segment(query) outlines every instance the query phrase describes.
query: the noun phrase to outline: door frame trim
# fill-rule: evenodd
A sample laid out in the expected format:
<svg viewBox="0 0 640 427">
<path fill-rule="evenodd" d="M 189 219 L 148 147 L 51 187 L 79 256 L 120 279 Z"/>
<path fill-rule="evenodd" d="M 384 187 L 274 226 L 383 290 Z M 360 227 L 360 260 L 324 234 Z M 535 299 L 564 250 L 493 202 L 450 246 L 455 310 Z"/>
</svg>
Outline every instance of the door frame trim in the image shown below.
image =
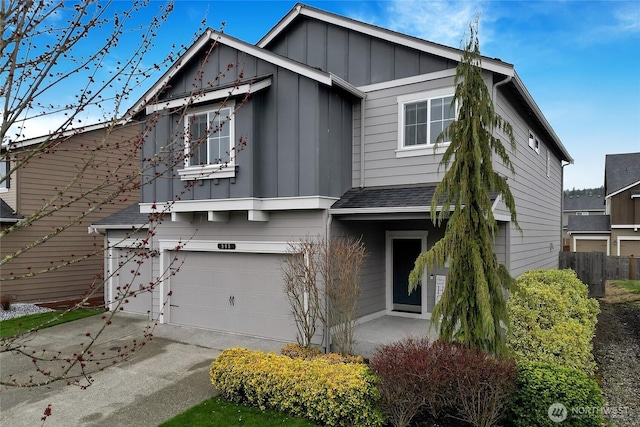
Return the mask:
<svg viewBox="0 0 640 427">
<path fill-rule="evenodd" d="M 387 230 L 385 238 L 385 271 L 386 293 L 386 314 L 395 316 L 426 319 L 430 319 L 430 314 L 427 310 L 427 289 L 423 287 L 421 305 L 422 309 L 422 313 L 410 313 L 393 311 L 393 240 L 400 239 L 420 239 L 422 243 L 422 252 L 427 252 L 427 247 L 428 230 L 413 230 L 391 231 Z M 427 267 L 423 273 L 423 277 L 427 277 Z"/>
</svg>

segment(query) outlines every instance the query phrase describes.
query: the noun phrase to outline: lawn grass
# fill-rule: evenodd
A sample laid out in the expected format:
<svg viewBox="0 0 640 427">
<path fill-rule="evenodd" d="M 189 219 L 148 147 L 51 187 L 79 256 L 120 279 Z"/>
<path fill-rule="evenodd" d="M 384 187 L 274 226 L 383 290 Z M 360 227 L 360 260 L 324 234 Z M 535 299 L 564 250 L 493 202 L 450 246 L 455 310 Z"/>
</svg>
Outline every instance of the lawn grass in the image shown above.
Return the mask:
<svg viewBox="0 0 640 427">
<path fill-rule="evenodd" d="M 622 287 L 633 293 L 640 294 L 640 280 L 616 280 L 614 283 L 618 286 Z"/>
<path fill-rule="evenodd" d="M 213 397 L 191 408 L 159 426 L 164 427 L 180 427 L 187 426 L 192 427 L 219 426 L 268 427 L 283 426 L 288 427 L 301 427 L 316 426 L 318 425 L 304 418 L 295 418 L 283 413 L 270 410 L 262 411 L 258 408 L 230 402 L 219 397 Z"/>
<path fill-rule="evenodd" d="M 2 321 L 0 321 L 0 338 L 10 337 L 22 333 L 27 332 L 35 327 L 45 328 L 64 323 L 80 319 L 98 314 L 103 312 L 103 310 L 80 308 L 69 312 L 60 318 L 48 323 L 51 320 L 64 311 L 57 311 L 28 315 Z"/>
</svg>

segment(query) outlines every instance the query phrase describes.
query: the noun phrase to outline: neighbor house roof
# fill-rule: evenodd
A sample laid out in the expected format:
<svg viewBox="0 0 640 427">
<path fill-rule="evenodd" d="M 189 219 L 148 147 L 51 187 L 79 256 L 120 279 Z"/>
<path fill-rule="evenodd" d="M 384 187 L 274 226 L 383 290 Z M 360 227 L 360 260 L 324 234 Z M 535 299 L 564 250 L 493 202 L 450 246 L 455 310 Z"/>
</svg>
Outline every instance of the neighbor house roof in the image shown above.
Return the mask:
<svg viewBox="0 0 640 427">
<path fill-rule="evenodd" d="M 461 50 L 383 28 L 298 3 L 255 45 L 259 48 L 265 48 L 284 31 L 300 16 L 312 18 L 404 46 L 420 51 L 456 61 L 460 61 L 463 51 Z M 573 159 L 564 145 L 544 116 L 526 87 L 516 72 L 513 65 L 496 58 L 483 57 L 481 59 L 481 68 L 506 76 L 502 83 L 506 84 L 523 105 L 528 115 L 544 129 L 560 152 L 563 160 L 573 164 Z"/>
<path fill-rule="evenodd" d="M 605 158 L 605 197 L 608 198 L 618 193 L 636 185 L 640 184 L 640 152 L 635 153 L 617 154 L 608 154 Z"/>
<path fill-rule="evenodd" d="M 24 217 L 15 212 L 4 200 L 0 198 L 0 223 L 15 223 Z"/>
<path fill-rule="evenodd" d="M 605 211 L 605 202 L 603 197 L 599 195 L 581 195 L 565 196 L 564 200 L 563 211 Z"/>
<path fill-rule="evenodd" d="M 609 215 L 590 215 L 584 216 L 577 215 L 568 217 L 568 230 L 569 234 L 584 233 L 610 233 L 611 228 L 610 217 Z"/>
</svg>

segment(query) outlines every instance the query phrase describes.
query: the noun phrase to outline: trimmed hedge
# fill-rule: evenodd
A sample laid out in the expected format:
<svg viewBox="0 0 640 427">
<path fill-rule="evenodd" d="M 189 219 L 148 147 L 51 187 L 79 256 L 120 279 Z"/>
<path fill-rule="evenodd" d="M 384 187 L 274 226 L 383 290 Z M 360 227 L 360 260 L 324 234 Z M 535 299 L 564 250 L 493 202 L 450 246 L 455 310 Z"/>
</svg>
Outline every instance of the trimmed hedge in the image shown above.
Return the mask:
<svg viewBox="0 0 640 427">
<path fill-rule="evenodd" d="M 262 409 L 270 408 L 289 413 L 294 416 L 301 416 L 331 426 L 382 426 L 384 418 L 376 406 L 380 396 L 375 386 L 375 377 L 366 365 L 355 363 L 339 363 L 321 358 L 307 360 L 240 348 L 231 348 L 222 352 L 212 364 L 210 371 L 211 381 L 224 397 L 235 402 L 244 402 L 257 406 Z"/>
<path fill-rule="evenodd" d="M 594 375 L 596 366 L 592 353 L 592 344 L 599 307 L 597 301 L 588 297 L 588 288 L 580 281 L 572 270 L 533 270 L 523 274 L 517 279 L 515 287 L 508 300 L 507 307 L 510 320 L 507 336 L 507 346 L 519 362 L 523 361 L 552 363 L 561 366 L 578 369 L 590 375 Z"/>
<path fill-rule="evenodd" d="M 538 362 L 521 362 L 518 367 L 517 388 L 507 412 L 507 418 L 515 427 L 528 427 L 533 426 L 546 427 L 565 426 L 580 427 L 601 426 L 603 421 L 601 410 L 603 400 L 600 388 L 595 381 L 579 370 Z M 554 404 L 562 404 L 567 411 L 553 413 L 550 407 Z M 557 420 L 552 422 L 551 415 L 567 416 L 559 425 Z"/>
</svg>

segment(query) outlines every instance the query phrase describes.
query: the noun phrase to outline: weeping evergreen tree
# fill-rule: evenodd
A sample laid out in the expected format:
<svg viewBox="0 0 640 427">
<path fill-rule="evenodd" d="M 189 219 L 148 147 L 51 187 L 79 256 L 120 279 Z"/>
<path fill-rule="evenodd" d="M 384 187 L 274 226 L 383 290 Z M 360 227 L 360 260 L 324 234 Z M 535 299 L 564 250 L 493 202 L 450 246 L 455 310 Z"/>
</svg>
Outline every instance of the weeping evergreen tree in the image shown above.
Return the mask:
<svg viewBox="0 0 640 427">
<path fill-rule="evenodd" d="M 494 153 L 511 172 L 516 173 L 506 150 L 494 131 L 501 131 L 515 150 L 515 141 L 511 125 L 500 117 L 495 111 L 488 87 L 483 80 L 476 19 L 470 26 L 470 36 L 456 70 L 455 82 L 456 88 L 452 105 L 457 105 L 457 118 L 438 138 L 436 144 L 449 137 L 451 142 L 441 160 L 440 167 L 449 168 L 436 188 L 431 205 L 431 220 L 439 227 L 448 216 L 444 237 L 427 252 L 419 255 L 409 279 L 409 292 L 413 291 L 418 285 L 425 267 L 442 266 L 448 260 L 449 268 L 445 290 L 432 314 L 441 339 L 460 342 L 465 345 L 498 354 L 504 350 L 504 340 L 501 330 L 501 321 L 506 327 L 507 319 L 505 293 L 513 280 L 504 266 L 499 264 L 493 250 L 493 241 L 499 229 L 491 209 L 492 205 L 491 195 L 500 195 L 511 215 L 512 222 L 518 227 L 514 200 L 505 178 L 493 170 L 492 157 Z M 440 202 L 443 208 L 437 211 Z"/>
</svg>

